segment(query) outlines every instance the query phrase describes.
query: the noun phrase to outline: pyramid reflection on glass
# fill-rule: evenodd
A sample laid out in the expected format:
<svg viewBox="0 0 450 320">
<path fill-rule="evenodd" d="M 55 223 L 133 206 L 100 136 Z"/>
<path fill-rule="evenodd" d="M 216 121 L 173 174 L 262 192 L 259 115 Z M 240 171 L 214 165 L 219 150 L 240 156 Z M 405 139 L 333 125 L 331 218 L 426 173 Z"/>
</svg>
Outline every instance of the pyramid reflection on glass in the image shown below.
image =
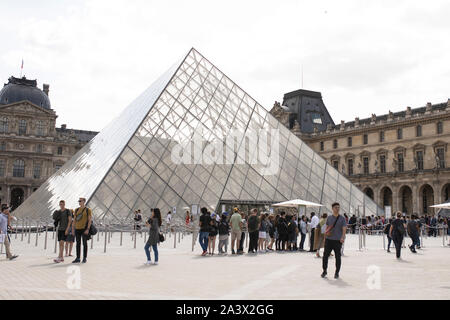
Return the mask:
<svg viewBox="0 0 450 320">
<path fill-rule="evenodd" d="M 183 208 L 196 204 L 218 211 L 221 201 L 239 201 L 250 203 L 284 201 L 297 198 L 321 203 L 326 206 L 320 210 L 329 212 L 331 203 L 337 200 L 341 205 L 341 212 L 354 213 L 356 208 L 365 206 L 366 215 L 377 214 L 382 210 L 367 196 L 279 122 L 264 108 L 193 48 L 185 57 L 171 68 L 134 101 L 127 108 L 34 193 L 13 213 L 17 216 L 38 219 L 48 219 L 53 211 L 58 208 L 59 199 L 65 199 L 68 208 L 76 207 L 79 196 L 87 198 L 97 220 L 104 219 L 109 222 L 123 222 L 125 218 L 131 217 L 134 210 L 139 208 L 147 217 L 150 208 L 159 207 L 164 214 L 176 206 L 179 219 L 185 214 Z M 185 164 L 172 162 L 171 153 L 173 146 L 192 140 L 194 132 L 201 132 L 205 141 L 203 148 L 209 143 L 216 142 L 235 128 L 245 132 L 254 128 L 277 129 L 279 134 L 278 154 L 279 168 L 275 174 L 263 175 L 257 166 L 240 158 L 240 152 L 234 153 L 236 161 L 229 164 L 211 163 Z M 248 144 L 240 140 L 238 149 L 248 148 Z"/>
</svg>

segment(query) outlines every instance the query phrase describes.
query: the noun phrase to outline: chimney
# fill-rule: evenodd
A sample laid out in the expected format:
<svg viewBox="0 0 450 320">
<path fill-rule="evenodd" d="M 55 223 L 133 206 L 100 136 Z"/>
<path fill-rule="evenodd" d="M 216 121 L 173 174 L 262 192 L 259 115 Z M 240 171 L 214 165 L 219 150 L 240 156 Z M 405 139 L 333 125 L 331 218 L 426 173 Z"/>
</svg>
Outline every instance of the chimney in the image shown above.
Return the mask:
<svg viewBox="0 0 450 320">
<path fill-rule="evenodd" d="M 355 120 L 355 127 L 359 127 L 359 117 L 356 117 Z"/>
<path fill-rule="evenodd" d="M 343 120 L 341 120 L 340 130 L 343 131 L 345 128 L 345 121 Z"/>
<path fill-rule="evenodd" d="M 411 117 L 412 111 L 411 112 L 411 107 L 409 106 L 407 106 L 406 113 L 406 118 L 407 118 Z"/>
<path fill-rule="evenodd" d="M 447 105 L 446 109 L 449 110 L 450 110 L 450 99 L 448 99 L 447 104 Z"/>
<path fill-rule="evenodd" d="M 426 105 L 426 110 L 425 114 L 428 114 L 432 112 L 432 106 L 431 102 L 428 102 Z"/>
<path fill-rule="evenodd" d="M 61 129 L 66 130 L 67 127 L 66 124 L 62 124 L 61 127 Z"/>
<path fill-rule="evenodd" d="M 48 97 L 49 93 L 49 84 L 43 84 L 43 91 Z"/>
</svg>

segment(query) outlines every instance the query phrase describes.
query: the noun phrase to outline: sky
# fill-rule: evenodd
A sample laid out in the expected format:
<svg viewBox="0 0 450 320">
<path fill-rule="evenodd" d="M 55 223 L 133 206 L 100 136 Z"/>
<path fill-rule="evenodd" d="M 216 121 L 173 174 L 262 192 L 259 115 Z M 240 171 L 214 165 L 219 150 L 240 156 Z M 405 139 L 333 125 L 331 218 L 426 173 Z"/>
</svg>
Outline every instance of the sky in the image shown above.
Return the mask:
<svg viewBox="0 0 450 320">
<path fill-rule="evenodd" d="M 372 113 L 380 114 L 423 106 L 428 102 L 437 103 L 446 102 L 450 95 L 450 0 L 418 1 L 414 0 L 266 1 L 241 0 L 213 1 L 89 0 L 25 0 L 21 1 L 1 0 L 0 5 L 0 81 L 6 82 L 11 75 L 19 76 L 21 61 L 25 60 L 23 74 L 28 78 L 38 80 L 38 85 L 49 83 L 52 107 L 58 115 L 57 125 L 66 124 L 70 128 L 100 131 L 136 97 L 193 46 L 268 110 L 288 92 L 302 88 L 302 68 L 304 89 L 321 92 L 325 103 L 335 123 L 370 117 Z"/>
</svg>

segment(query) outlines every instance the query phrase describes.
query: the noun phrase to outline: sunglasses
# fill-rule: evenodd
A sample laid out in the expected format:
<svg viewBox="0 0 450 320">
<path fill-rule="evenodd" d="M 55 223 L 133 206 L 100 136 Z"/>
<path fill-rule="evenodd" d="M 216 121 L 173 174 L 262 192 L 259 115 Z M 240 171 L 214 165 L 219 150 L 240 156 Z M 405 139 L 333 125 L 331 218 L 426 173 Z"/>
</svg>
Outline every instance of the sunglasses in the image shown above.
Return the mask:
<svg viewBox="0 0 450 320">
<path fill-rule="evenodd" d="M 84 202 L 84 200 L 80 200 L 77 202 L 81 203 L 79 202 Z"/>
</svg>

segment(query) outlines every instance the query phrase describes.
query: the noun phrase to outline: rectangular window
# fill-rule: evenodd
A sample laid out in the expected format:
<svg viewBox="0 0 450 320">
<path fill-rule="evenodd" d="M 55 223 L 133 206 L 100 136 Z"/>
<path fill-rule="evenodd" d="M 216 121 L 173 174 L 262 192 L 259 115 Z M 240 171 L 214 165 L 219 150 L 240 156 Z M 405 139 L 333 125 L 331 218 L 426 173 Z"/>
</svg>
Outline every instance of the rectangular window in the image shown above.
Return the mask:
<svg viewBox="0 0 450 320">
<path fill-rule="evenodd" d="M 416 128 L 416 135 L 417 137 L 421 137 L 422 135 L 422 126 L 420 125 L 419 124 Z"/>
<path fill-rule="evenodd" d="M 21 135 L 26 135 L 27 131 L 27 124 L 26 120 L 20 120 L 19 123 L 19 129 L 18 134 Z"/>
<path fill-rule="evenodd" d="M 363 157 L 363 171 L 365 175 L 368 175 L 369 173 L 369 158 L 367 157 Z"/>
<path fill-rule="evenodd" d="M 352 145 L 352 137 L 348 137 L 348 147 L 351 147 Z"/>
<path fill-rule="evenodd" d="M 43 146 L 41 144 L 37 144 L 39 145 L 36 145 L 36 152 L 38 153 L 42 153 L 43 151 Z"/>
<path fill-rule="evenodd" d="M 424 169 L 423 158 L 423 151 L 417 151 L 416 154 L 417 168 L 418 170 L 422 170 Z"/>
<path fill-rule="evenodd" d="M 8 133 L 9 129 L 8 122 L 8 118 L 4 117 L 6 118 L 1 119 L 0 122 L 0 133 Z"/>
<path fill-rule="evenodd" d="M 402 128 L 398 128 L 400 129 L 397 129 L 397 139 L 399 140 L 403 138 L 402 132 Z"/>
<path fill-rule="evenodd" d="M 384 155 L 380 155 L 380 172 L 382 173 L 386 173 L 386 156 Z"/>
<path fill-rule="evenodd" d="M 404 172 L 404 158 L 403 153 L 398 153 L 397 155 L 398 167 L 398 171 L 400 172 Z"/>
<path fill-rule="evenodd" d="M 380 131 L 379 140 L 379 142 L 384 142 L 385 138 L 385 136 L 384 131 Z"/>
<path fill-rule="evenodd" d="M 438 122 L 437 125 L 437 134 L 442 134 L 443 132 L 443 124 L 442 122 Z"/>
<path fill-rule="evenodd" d="M 337 149 L 338 145 L 337 139 L 334 139 L 333 142 L 333 148 L 336 149 Z"/>
<path fill-rule="evenodd" d="M 0 142 L 0 151 L 6 151 L 6 143 L 4 142 Z"/>
<path fill-rule="evenodd" d="M 59 170 L 62 166 L 63 165 L 57 164 L 55 166 L 55 172 Z"/>
<path fill-rule="evenodd" d="M 0 160 L 0 177 L 3 177 L 5 174 L 5 160 L 1 159 Z"/>
<path fill-rule="evenodd" d="M 324 151 L 324 143 L 322 140 L 320 143 L 320 151 Z M 59 148 L 58 149 L 59 151 Z"/>
<path fill-rule="evenodd" d="M 63 151 L 63 148 L 62 147 L 58 147 L 57 152 L 58 155 L 62 155 Z"/>
<path fill-rule="evenodd" d="M 33 175 L 34 179 L 40 179 L 41 177 L 41 165 L 39 164 L 35 164 L 33 170 Z"/>
<path fill-rule="evenodd" d="M 363 143 L 364 145 L 368 144 L 368 134 L 364 134 L 363 137 Z"/>
<path fill-rule="evenodd" d="M 348 175 L 353 175 L 353 159 L 348 159 Z"/>
<path fill-rule="evenodd" d="M 41 120 L 37 121 L 36 126 L 36 132 L 37 136 L 43 136 L 44 134 L 44 127 L 43 122 L 44 121 Z"/>
<path fill-rule="evenodd" d="M 439 163 L 439 168 L 445 168 L 445 155 L 444 148 L 437 148 L 436 151 Z"/>
<path fill-rule="evenodd" d="M 335 160 L 333 162 L 333 167 L 337 170 L 339 170 L 339 161 Z"/>
</svg>

